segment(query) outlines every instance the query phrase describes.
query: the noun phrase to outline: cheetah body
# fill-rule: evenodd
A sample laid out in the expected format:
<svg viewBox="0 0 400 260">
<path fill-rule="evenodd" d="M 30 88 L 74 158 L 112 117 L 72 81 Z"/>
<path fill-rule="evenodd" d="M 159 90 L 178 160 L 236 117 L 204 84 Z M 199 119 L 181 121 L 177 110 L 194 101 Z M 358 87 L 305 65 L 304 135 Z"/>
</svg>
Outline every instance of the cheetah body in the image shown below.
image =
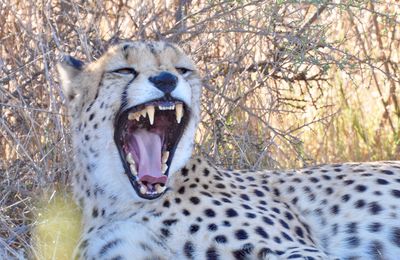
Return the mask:
<svg viewBox="0 0 400 260">
<path fill-rule="evenodd" d="M 85 259 L 398 259 L 400 252 L 400 162 L 325 165 L 294 171 L 229 171 L 218 168 L 201 158 L 190 159 L 196 126 L 199 120 L 200 81 L 197 71 L 190 59 L 175 46 L 161 42 L 136 42 L 120 44 L 112 48 L 97 61 L 86 66 L 71 58 L 64 60 L 59 67 L 65 93 L 69 101 L 69 108 L 72 118 L 75 169 L 73 178 L 74 194 L 83 211 L 84 219 L 81 241 L 76 253 L 78 258 Z M 184 102 L 184 129 L 172 150 L 168 163 L 167 182 L 156 173 L 149 177 L 131 177 L 123 150 L 115 144 L 124 139 L 117 134 L 119 127 L 128 124 L 118 119 L 124 111 L 166 97 L 178 100 L 175 105 Z M 155 118 L 155 126 L 145 124 L 147 129 L 162 129 L 160 122 L 169 116 L 157 110 L 163 117 Z M 152 180 L 142 194 L 141 183 L 136 180 Z M 156 192 L 159 182 L 166 187 L 162 192 Z M 174 88 L 159 84 L 173 81 Z M 133 137 L 144 136 L 149 139 L 153 136 L 140 133 Z M 161 75 L 162 82 L 154 80 L 155 75 Z M 152 141 L 145 141 L 152 147 L 159 147 Z M 142 163 L 136 157 L 136 165 Z M 128 126 L 137 130 L 137 126 Z"/>
</svg>

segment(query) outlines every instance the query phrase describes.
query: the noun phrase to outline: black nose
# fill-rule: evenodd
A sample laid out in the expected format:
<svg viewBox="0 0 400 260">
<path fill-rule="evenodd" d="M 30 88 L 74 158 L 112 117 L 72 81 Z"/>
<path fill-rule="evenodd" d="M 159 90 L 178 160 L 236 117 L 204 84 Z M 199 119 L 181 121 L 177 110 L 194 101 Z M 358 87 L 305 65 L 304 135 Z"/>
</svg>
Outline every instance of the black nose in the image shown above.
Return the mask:
<svg viewBox="0 0 400 260">
<path fill-rule="evenodd" d="M 149 78 L 149 81 L 153 83 L 155 87 L 156 87 L 165 93 L 171 93 L 176 87 L 178 79 L 176 76 L 168 72 L 161 72 L 159 75 L 152 77 Z"/>
</svg>

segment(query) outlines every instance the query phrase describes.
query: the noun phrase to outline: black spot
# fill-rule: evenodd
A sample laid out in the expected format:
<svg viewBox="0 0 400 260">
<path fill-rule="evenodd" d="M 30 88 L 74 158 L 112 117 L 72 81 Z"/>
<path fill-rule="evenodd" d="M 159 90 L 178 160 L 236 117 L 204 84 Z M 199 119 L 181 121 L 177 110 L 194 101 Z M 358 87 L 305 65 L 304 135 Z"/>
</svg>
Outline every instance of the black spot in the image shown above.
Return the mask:
<svg viewBox="0 0 400 260">
<path fill-rule="evenodd" d="M 322 178 L 326 180 L 331 180 L 331 177 L 327 175 L 322 175 Z"/>
<path fill-rule="evenodd" d="M 266 216 L 263 216 L 262 218 L 265 223 L 270 225 L 274 225 L 274 223 L 271 219 Z"/>
<path fill-rule="evenodd" d="M 93 119 L 95 115 L 95 113 L 92 113 L 89 117 L 89 121 L 93 120 Z"/>
<path fill-rule="evenodd" d="M 266 239 L 270 238 L 269 237 L 269 236 L 262 227 L 258 226 L 255 230 L 257 234 Z"/>
<path fill-rule="evenodd" d="M 296 226 L 295 228 L 295 232 L 299 237 L 304 238 L 304 233 L 301 227 Z"/>
<path fill-rule="evenodd" d="M 308 179 L 313 183 L 315 183 L 319 182 L 319 178 L 318 180 L 316 177 L 312 177 Z"/>
<path fill-rule="evenodd" d="M 191 235 L 192 234 L 196 233 L 199 229 L 200 228 L 199 225 L 195 224 L 193 224 L 189 227 L 189 231 Z"/>
<path fill-rule="evenodd" d="M 391 240 L 396 246 L 400 248 L 400 227 L 395 227 L 397 228 L 393 228 L 391 236 Z"/>
<path fill-rule="evenodd" d="M 271 249 L 267 248 L 262 248 L 257 255 L 258 259 L 266 259 L 266 256 L 269 254 L 273 254 L 273 251 Z"/>
<path fill-rule="evenodd" d="M 293 215 L 289 212 L 285 212 L 285 217 L 289 220 L 293 220 L 294 219 Z"/>
<path fill-rule="evenodd" d="M 169 208 L 170 207 L 170 203 L 169 200 L 165 200 L 163 204 L 163 207 Z"/>
<path fill-rule="evenodd" d="M 253 245 L 248 243 L 249 244 L 245 244 L 242 249 L 234 251 L 232 253 L 234 257 L 234 259 L 241 260 L 249 259 L 248 258 L 248 256 L 251 255 L 252 251 L 254 250 L 254 246 Z"/>
<path fill-rule="evenodd" d="M 346 240 L 347 244 L 349 248 L 358 247 L 360 244 L 360 239 L 356 236 L 350 236 L 352 237 L 348 237 Z"/>
<path fill-rule="evenodd" d="M 216 231 L 218 228 L 219 227 L 215 224 L 213 223 L 208 225 L 208 230 L 212 231 Z"/>
<path fill-rule="evenodd" d="M 325 189 L 326 194 L 329 195 L 333 193 L 333 189 L 329 187 Z"/>
<path fill-rule="evenodd" d="M 246 231 L 242 229 L 240 229 L 235 232 L 235 237 L 239 240 L 244 240 L 248 238 L 248 235 Z"/>
<path fill-rule="evenodd" d="M 344 183 L 345 185 L 349 185 L 354 183 L 354 180 L 345 180 Z"/>
<path fill-rule="evenodd" d="M 280 193 L 278 189 L 276 188 L 273 189 L 274 195 L 279 197 L 280 195 Z"/>
<path fill-rule="evenodd" d="M 355 203 L 355 207 L 357 208 L 361 208 L 364 207 L 366 203 L 365 202 L 364 200 L 360 199 L 361 200 L 357 200 Z"/>
<path fill-rule="evenodd" d="M 400 190 L 392 190 L 391 193 L 395 198 L 400 198 Z"/>
<path fill-rule="evenodd" d="M 240 197 L 244 200 L 249 201 L 250 200 L 248 196 L 249 195 L 243 194 L 241 194 Z"/>
<path fill-rule="evenodd" d="M 219 259 L 219 255 L 215 247 L 209 247 L 206 252 L 206 259 L 209 260 L 217 260 Z"/>
<path fill-rule="evenodd" d="M 369 245 L 368 255 L 373 256 L 373 259 L 385 259 L 384 254 L 384 249 L 382 243 L 378 241 L 372 241 Z"/>
<path fill-rule="evenodd" d="M 181 200 L 180 198 L 175 198 L 175 202 L 178 204 L 180 204 Z"/>
<path fill-rule="evenodd" d="M 92 215 L 94 218 L 98 217 L 98 210 L 95 206 L 92 211 Z"/>
<path fill-rule="evenodd" d="M 347 224 L 346 227 L 346 232 L 350 234 L 358 233 L 357 232 L 357 223 L 355 222 L 351 222 Z"/>
<path fill-rule="evenodd" d="M 388 180 L 378 178 L 376 181 L 377 183 L 381 185 L 386 185 L 390 183 L 387 181 Z"/>
<path fill-rule="evenodd" d="M 278 208 L 274 207 L 273 206 L 272 211 L 274 211 L 276 213 L 280 214 L 280 210 Z"/>
<path fill-rule="evenodd" d="M 107 254 L 107 250 L 108 251 L 119 244 L 120 243 L 123 241 L 120 239 L 117 239 L 113 240 L 109 242 L 103 246 L 102 247 L 100 250 L 100 256 L 105 256 L 103 255 Z"/>
<path fill-rule="evenodd" d="M 336 215 L 337 214 L 338 214 L 340 210 L 338 205 L 335 205 L 331 207 L 331 213 Z"/>
<path fill-rule="evenodd" d="M 179 221 L 176 219 L 167 219 L 163 221 L 163 224 L 167 226 L 170 226 L 177 223 Z"/>
<path fill-rule="evenodd" d="M 181 172 L 182 176 L 186 177 L 187 175 L 188 177 L 188 169 L 184 167 L 185 168 L 182 168 Z"/>
<path fill-rule="evenodd" d="M 194 258 L 194 254 L 193 256 L 194 250 L 194 246 L 192 242 L 188 241 L 184 244 L 184 253 L 187 258 L 192 259 Z"/>
<path fill-rule="evenodd" d="M 346 194 L 342 196 L 342 201 L 345 202 L 349 201 L 351 196 L 348 194 Z"/>
<path fill-rule="evenodd" d="M 215 241 L 218 243 L 226 243 L 227 241 L 227 240 L 226 236 L 222 235 L 219 235 L 215 237 Z"/>
<path fill-rule="evenodd" d="M 287 229 L 289 229 L 289 226 L 284 220 L 280 219 L 279 221 L 282 226 L 283 227 Z"/>
<path fill-rule="evenodd" d="M 160 230 L 162 235 L 165 237 L 169 237 L 171 234 L 169 230 L 165 228 L 161 228 Z"/>
<path fill-rule="evenodd" d="M 382 230 L 382 224 L 377 222 L 375 222 L 371 223 L 368 227 L 368 229 L 369 231 L 374 233 L 379 232 Z"/>
<path fill-rule="evenodd" d="M 281 234 L 285 239 L 289 241 L 293 241 L 293 240 L 287 233 L 283 232 L 281 232 Z"/>
<path fill-rule="evenodd" d="M 204 212 L 206 216 L 211 217 L 215 217 L 216 213 L 211 209 L 206 209 Z"/>
<path fill-rule="evenodd" d="M 83 250 L 84 249 L 89 245 L 88 240 L 86 239 L 84 240 L 80 243 L 79 248 Z"/>
<path fill-rule="evenodd" d="M 227 227 L 230 227 L 231 225 L 232 224 L 228 221 L 223 221 L 223 225 Z"/>
<path fill-rule="evenodd" d="M 143 251 L 146 251 L 151 252 L 153 250 L 149 245 L 142 242 L 139 243 L 139 244 Z"/>
<path fill-rule="evenodd" d="M 189 216 L 190 214 L 190 213 L 187 209 L 183 209 L 182 212 L 185 216 Z"/>
<path fill-rule="evenodd" d="M 264 195 L 265 194 L 261 191 L 256 189 L 254 191 L 255 195 L 259 197 L 263 197 Z"/>
<path fill-rule="evenodd" d="M 224 184 L 220 183 L 219 182 L 216 186 L 217 188 L 224 189 L 226 188 Z"/>
<path fill-rule="evenodd" d="M 197 197 L 191 197 L 190 200 L 194 205 L 196 205 L 200 203 L 200 199 Z"/>
<path fill-rule="evenodd" d="M 179 187 L 178 193 L 180 194 L 184 194 L 185 190 L 185 188 L 183 185 L 180 189 Z"/>
<path fill-rule="evenodd" d="M 200 193 L 208 197 L 213 197 L 211 193 L 203 191 L 200 191 Z"/>
<path fill-rule="evenodd" d="M 381 170 L 381 172 L 387 175 L 393 175 L 394 173 L 392 171 L 388 170 Z"/>
<path fill-rule="evenodd" d="M 362 192 L 366 191 L 367 189 L 368 188 L 364 185 L 356 185 L 355 188 L 357 191 Z"/>
<path fill-rule="evenodd" d="M 280 238 L 275 236 L 273 239 L 276 243 L 280 244 L 281 243 L 281 239 Z"/>
<path fill-rule="evenodd" d="M 249 218 L 253 219 L 257 217 L 256 216 L 254 213 L 247 212 L 249 213 L 246 213 L 246 217 Z"/>
<path fill-rule="evenodd" d="M 223 204 L 221 202 L 217 200 L 213 200 L 212 202 L 213 204 L 219 206 Z"/>
<path fill-rule="evenodd" d="M 227 217 L 234 217 L 238 216 L 238 214 L 234 209 L 230 208 L 231 209 L 226 210 L 226 213 Z"/>
<path fill-rule="evenodd" d="M 196 169 L 196 165 L 194 163 L 192 166 L 192 170 L 194 173 Z"/>
<path fill-rule="evenodd" d="M 383 210 L 381 206 L 376 202 L 372 202 L 368 204 L 369 210 L 371 214 L 376 215 L 378 214 Z"/>
<path fill-rule="evenodd" d="M 89 135 L 85 135 L 85 140 L 88 140 L 86 141 L 90 140 L 90 139 Z"/>
<path fill-rule="evenodd" d="M 203 175 L 206 177 L 209 175 L 210 171 L 209 170 L 205 168 L 203 171 Z"/>
</svg>

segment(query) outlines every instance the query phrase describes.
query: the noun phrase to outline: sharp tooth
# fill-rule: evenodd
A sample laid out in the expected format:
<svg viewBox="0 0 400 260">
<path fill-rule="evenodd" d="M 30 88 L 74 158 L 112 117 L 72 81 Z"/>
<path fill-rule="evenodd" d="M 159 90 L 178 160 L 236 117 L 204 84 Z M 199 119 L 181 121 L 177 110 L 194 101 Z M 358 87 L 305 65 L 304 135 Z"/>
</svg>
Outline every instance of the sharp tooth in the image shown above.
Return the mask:
<svg viewBox="0 0 400 260">
<path fill-rule="evenodd" d="M 128 120 L 134 120 L 136 117 L 135 112 L 134 114 L 133 112 L 128 115 Z"/>
<path fill-rule="evenodd" d="M 166 163 L 169 157 L 169 151 L 165 151 L 164 153 L 163 151 L 162 159 L 162 163 Z"/>
<path fill-rule="evenodd" d="M 141 120 L 140 119 L 141 114 L 139 113 L 135 113 L 135 120 L 137 121 Z"/>
<path fill-rule="evenodd" d="M 160 184 L 156 184 L 155 186 L 157 193 L 161 193 L 165 191 L 166 187 L 167 186 L 163 186 Z"/>
<path fill-rule="evenodd" d="M 140 111 L 141 117 L 142 115 L 145 119 L 147 114 L 146 109 L 142 109 L 144 110 Z"/>
<path fill-rule="evenodd" d="M 162 166 L 161 171 L 162 169 L 162 173 L 165 173 L 168 168 L 167 164 L 163 163 Z"/>
<path fill-rule="evenodd" d="M 142 194 L 146 194 L 147 192 L 147 187 L 144 185 L 140 185 L 140 191 Z"/>
<path fill-rule="evenodd" d="M 155 110 L 154 106 L 147 106 L 146 109 L 147 113 L 149 117 L 150 125 L 153 125 L 154 121 L 154 116 Z"/>
<path fill-rule="evenodd" d="M 135 162 L 134 161 L 131 153 L 128 153 L 126 157 L 127 162 L 130 164 L 135 164 Z"/>
<path fill-rule="evenodd" d="M 137 176 L 137 173 L 135 165 L 130 165 L 130 168 L 132 175 Z"/>
<path fill-rule="evenodd" d="M 183 104 L 179 103 L 177 103 L 175 108 L 176 110 L 176 119 L 178 124 L 180 123 L 183 116 Z"/>
</svg>

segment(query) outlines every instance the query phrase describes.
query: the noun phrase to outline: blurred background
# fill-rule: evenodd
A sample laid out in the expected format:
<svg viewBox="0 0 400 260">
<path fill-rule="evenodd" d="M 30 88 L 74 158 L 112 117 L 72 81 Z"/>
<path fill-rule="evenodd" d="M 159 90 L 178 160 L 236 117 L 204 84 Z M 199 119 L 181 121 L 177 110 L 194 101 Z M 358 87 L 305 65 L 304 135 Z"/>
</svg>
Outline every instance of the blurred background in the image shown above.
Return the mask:
<svg viewBox="0 0 400 260">
<path fill-rule="evenodd" d="M 55 67 L 61 53 L 67 53 L 87 62 L 97 59 L 108 47 L 119 39 L 144 40 L 165 40 L 178 43 L 197 63 L 203 77 L 202 121 L 197 136 L 196 152 L 219 165 L 230 168 L 260 169 L 289 168 L 332 162 L 400 159 L 400 1 L 335 1 L 319 0 L 299 1 L 287 0 L 252 1 L 176 0 L 166 1 L 96 0 L 92 1 L 38 0 L 0 0 L 0 256 L 23 257 L 30 248 L 29 229 L 34 224 L 32 214 L 35 207 L 35 198 L 45 190 L 68 183 L 71 155 L 69 120 Z"/>
</svg>

